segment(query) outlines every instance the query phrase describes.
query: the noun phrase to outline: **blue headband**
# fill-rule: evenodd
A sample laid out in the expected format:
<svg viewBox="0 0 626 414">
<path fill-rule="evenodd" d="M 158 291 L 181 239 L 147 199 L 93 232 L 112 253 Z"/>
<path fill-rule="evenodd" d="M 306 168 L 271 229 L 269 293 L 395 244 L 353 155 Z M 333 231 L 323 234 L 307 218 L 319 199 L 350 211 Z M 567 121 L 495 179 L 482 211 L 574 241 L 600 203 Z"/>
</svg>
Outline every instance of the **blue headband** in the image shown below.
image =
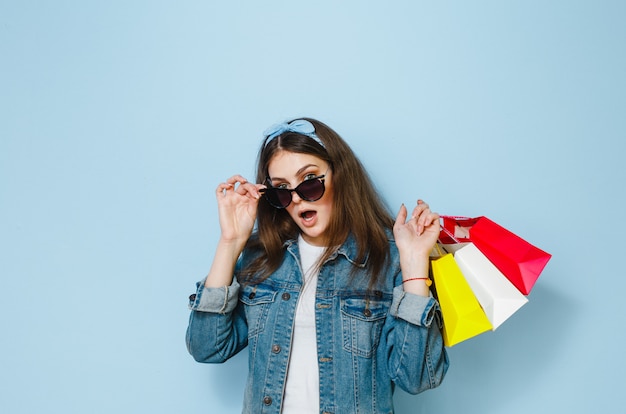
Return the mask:
<svg viewBox="0 0 626 414">
<path fill-rule="evenodd" d="M 323 143 L 315 133 L 315 126 L 310 122 L 303 119 L 297 119 L 292 121 L 274 125 L 265 131 L 264 135 L 266 138 L 265 145 L 278 136 L 286 132 L 292 132 L 307 136 L 311 138 L 324 148 L 325 148 Z"/>
</svg>

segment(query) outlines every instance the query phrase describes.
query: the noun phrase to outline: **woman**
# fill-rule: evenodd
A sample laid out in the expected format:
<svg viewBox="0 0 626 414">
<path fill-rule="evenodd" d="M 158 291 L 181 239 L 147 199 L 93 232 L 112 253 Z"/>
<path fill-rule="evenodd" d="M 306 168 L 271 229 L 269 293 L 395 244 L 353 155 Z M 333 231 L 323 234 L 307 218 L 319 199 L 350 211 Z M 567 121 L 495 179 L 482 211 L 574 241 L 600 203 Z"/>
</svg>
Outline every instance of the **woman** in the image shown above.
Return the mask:
<svg viewBox="0 0 626 414">
<path fill-rule="evenodd" d="M 392 413 L 394 385 L 415 394 L 440 385 L 448 366 L 448 358 L 441 338 L 439 305 L 429 292 L 429 254 L 439 236 L 439 216 L 419 199 L 409 219 L 407 207 L 402 205 L 394 221 L 376 192 L 364 169 L 348 145 L 330 128 L 317 120 L 305 118 L 277 125 L 267 132 L 259 154 L 256 184 L 237 174 L 218 186 L 217 195 L 221 234 L 209 274 L 190 298 L 191 315 L 186 337 L 188 350 L 198 362 L 222 363 L 248 345 L 249 369 L 243 407 L 243 413 Z"/>
</svg>

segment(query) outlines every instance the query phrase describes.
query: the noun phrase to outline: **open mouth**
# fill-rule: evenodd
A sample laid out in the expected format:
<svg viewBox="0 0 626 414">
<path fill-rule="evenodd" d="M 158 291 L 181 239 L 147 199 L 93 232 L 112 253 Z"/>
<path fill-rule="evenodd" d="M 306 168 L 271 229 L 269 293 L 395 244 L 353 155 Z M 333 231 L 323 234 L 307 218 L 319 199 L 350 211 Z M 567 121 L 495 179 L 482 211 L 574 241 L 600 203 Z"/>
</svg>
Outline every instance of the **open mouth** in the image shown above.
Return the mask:
<svg viewBox="0 0 626 414">
<path fill-rule="evenodd" d="M 300 213 L 300 217 L 306 221 L 309 221 L 313 219 L 317 213 L 313 210 L 308 210 Z"/>
</svg>

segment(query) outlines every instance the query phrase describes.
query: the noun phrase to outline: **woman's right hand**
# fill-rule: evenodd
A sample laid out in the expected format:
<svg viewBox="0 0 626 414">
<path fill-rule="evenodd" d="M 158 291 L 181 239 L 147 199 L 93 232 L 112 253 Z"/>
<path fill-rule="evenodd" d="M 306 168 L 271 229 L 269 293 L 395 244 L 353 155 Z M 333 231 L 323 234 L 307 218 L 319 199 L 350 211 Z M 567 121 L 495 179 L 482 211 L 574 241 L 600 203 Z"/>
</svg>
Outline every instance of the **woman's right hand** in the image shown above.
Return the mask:
<svg viewBox="0 0 626 414">
<path fill-rule="evenodd" d="M 259 189 L 266 187 L 263 185 L 250 183 L 242 175 L 234 175 L 224 182 L 219 184 L 216 190 L 216 196 L 218 204 L 219 218 L 221 230 L 221 242 L 234 243 L 243 247 L 250 236 L 253 230 L 258 202 L 261 196 Z"/>
<path fill-rule="evenodd" d="M 205 288 L 216 288 L 228 286 L 232 283 L 236 261 L 244 247 L 253 230 L 258 202 L 261 196 L 259 189 L 264 188 L 264 185 L 250 183 L 243 177 L 235 174 L 223 183 L 219 184 L 216 190 L 216 195 L 218 206 L 221 235 L 210 271 L 205 281 Z"/>
</svg>

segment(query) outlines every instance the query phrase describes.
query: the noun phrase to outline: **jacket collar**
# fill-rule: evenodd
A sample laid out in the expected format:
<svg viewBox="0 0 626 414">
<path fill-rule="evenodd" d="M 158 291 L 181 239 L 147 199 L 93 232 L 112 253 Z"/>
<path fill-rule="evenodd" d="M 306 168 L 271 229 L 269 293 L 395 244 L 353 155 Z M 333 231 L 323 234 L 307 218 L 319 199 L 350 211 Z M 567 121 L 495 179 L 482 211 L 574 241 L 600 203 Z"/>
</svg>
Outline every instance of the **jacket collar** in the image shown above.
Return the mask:
<svg viewBox="0 0 626 414">
<path fill-rule="evenodd" d="M 366 254 L 362 260 L 358 261 L 358 246 L 356 240 L 351 232 L 344 243 L 335 250 L 329 258 L 329 261 L 335 259 L 339 255 L 343 255 L 349 262 L 358 267 L 362 268 L 366 266 L 368 260 L 369 254 Z M 293 255 L 298 251 L 298 247 L 297 239 L 290 239 L 285 242 L 284 245 Z"/>
</svg>

